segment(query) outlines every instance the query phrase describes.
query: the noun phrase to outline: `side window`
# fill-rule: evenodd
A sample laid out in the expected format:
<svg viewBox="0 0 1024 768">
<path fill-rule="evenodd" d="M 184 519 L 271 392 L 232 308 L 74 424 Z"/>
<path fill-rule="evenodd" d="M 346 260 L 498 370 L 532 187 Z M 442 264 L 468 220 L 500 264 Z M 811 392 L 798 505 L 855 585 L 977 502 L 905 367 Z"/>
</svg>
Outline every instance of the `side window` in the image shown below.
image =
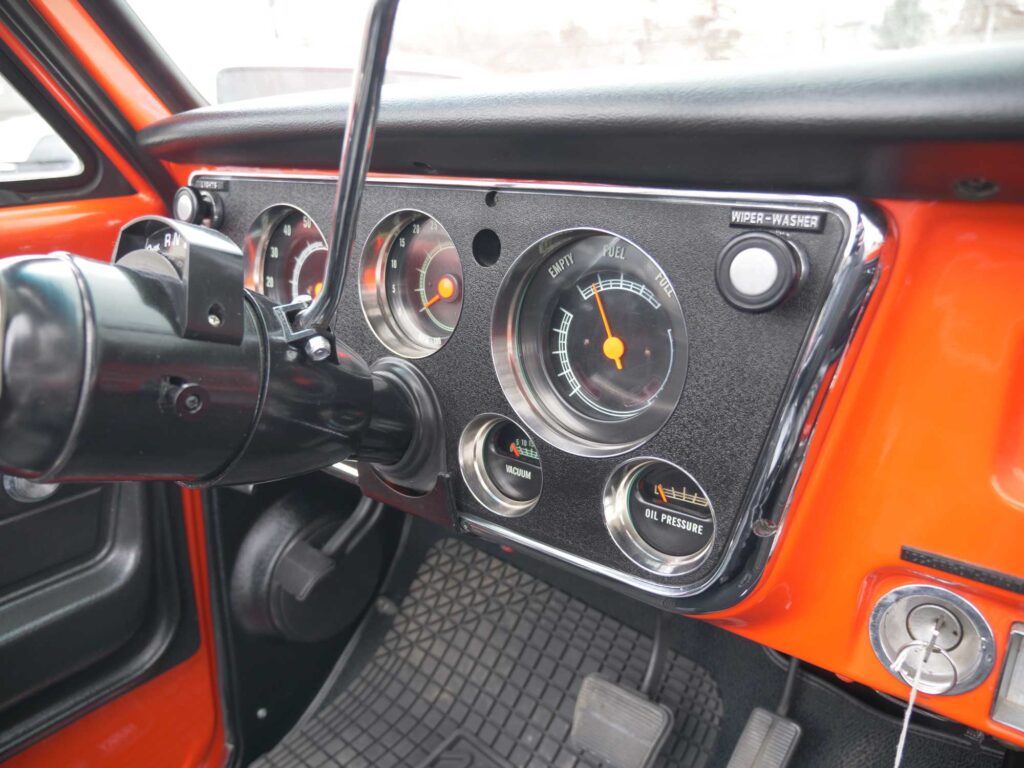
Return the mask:
<svg viewBox="0 0 1024 768">
<path fill-rule="evenodd" d="M 50 125 L 21 95 L 4 77 L 0 74 L 0 186 L 13 182 L 18 182 L 77 177 L 84 172 L 85 168 L 82 160 L 54 130 Z"/>
</svg>

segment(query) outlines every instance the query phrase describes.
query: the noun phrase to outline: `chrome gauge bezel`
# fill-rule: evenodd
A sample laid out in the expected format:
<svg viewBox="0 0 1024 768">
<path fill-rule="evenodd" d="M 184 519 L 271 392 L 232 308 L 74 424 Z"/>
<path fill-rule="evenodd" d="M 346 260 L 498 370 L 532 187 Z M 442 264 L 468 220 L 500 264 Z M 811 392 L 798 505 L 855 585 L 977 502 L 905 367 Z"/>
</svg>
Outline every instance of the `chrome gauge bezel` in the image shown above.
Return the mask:
<svg viewBox="0 0 1024 768">
<path fill-rule="evenodd" d="M 494 414 L 482 414 L 473 418 L 462 432 L 459 443 L 459 459 L 460 471 L 467 486 L 476 501 L 491 512 L 504 517 L 513 518 L 524 515 L 533 509 L 537 504 L 543 491 L 543 475 L 541 475 L 541 493 L 535 498 L 529 500 L 521 501 L 510 498 L 499 490 L 486 470 L 484 462 L 484 450 L 486 441 L 492 430 L 503 422 L 510 422 L 508 418 Z"/>
<path fill-rule="evenodd" d="M 267 297 L 265 284 L 266 250 L 270 237 L 282 220 L 293 213 L 297 213 L 309 219 L 317 233 L 326 245 L 327 240 L 322 230 L 314 218 L 306 211 L 300 207 L 289 203 L 276 203 L 262 210 L 253 221 L 246 236 L 243 249 L 246 257 L 245 287 Z"/>
<path fill-rule="evenodd" d="M 598 458 L 618 456 L 638 448 L 656 434 L 671 417 L 681 398 L 688 367 L 688 336 L 681 306 L 673 288 L 672 297 L 682 334 L 676 341 L 679 353 L 671 391 L 662 392 L 642 411 L 628 419 L 603 421 L 589 417 L 569 404 L 552 386 L 543 372 L 537 355 L 523 354 L 523 324 L 537 325 L 540 318 L 522 318 L 523 301 L 532 282 L 550 255 L 576 242 L 594 236 L 608 236 L 617 238 L 635 249 L 668 281 L 664 269 L 649 253 L 630 239 L 612 231 L 589 227 L 557 231 L 533 243 L 515 260 L 498 289 L 492 316 L 491 339 L 492 359 L 499 382 L 510 405 L 531 430 L 549 444 L 574 455 Z"/>
<path fill-rule="evenodd" d="M 678 465 L 660 458 L 644 457 L 628 460 L 617 466 L 606 481 L 602 499 L 605 522 L 613 541 L 628 558 L 643 569 L 660 576 L 677 576 L 691 572 L 700 566 L 710 554 L 716 537 L 712 535 L 707 544 L 700 551 L 684 556 L 673 556 L 659 551 L 646 542 L 638 532 L 629 513 L 629 496 L 636 480 L 648 468 L 657 465 L 669 465 L 690 478 L 699 491 L 708 501 L 712 528 L 716 530 L 717 520 L 712 499 L 693 475 Z"/>
<path fill-rule="evenodd" d="M 400 209 L 385 216 L 371 230 L 362 248 L 359 263 L 359 288 L 360 306 L 364 317 L 371 330 L 380 343 L 393 353 L 409 359 L 419 359 L 427 357 L 435 353 L 446 345 L 451 336 L 415 338 L 398 322 L 386 292 L 386 263 L 396 237 L 408 226 L 418 219 L 428 219 L 434 221 L 447 238 L 454 243 L 449 232 L 437 217 L 419 209 Z M 363 280 L 362 276 L 366 270 L 373 270 L 374 281 Z M 377 237 L 382 237 L 379 247 L 374 248 L 374 242 Z M 439 339 L 440 343 L 434 344 L 429 339 Z M 461 264 L 461 255 L 456 247 L 456 252 Z"/>
</svg>

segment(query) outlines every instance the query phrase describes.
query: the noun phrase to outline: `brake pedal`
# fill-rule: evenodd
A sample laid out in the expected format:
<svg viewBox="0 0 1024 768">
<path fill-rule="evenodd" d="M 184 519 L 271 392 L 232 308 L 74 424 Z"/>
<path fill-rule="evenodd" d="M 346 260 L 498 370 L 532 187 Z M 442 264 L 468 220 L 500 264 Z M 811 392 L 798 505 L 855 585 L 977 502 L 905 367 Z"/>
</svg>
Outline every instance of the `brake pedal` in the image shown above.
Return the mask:
<svg viewBox="0 0 1024 768">
<path fill-rule="evenodd" d="M 587 752 L 612 768 L 650 768 L 672 729 L 673 715 L 669 708 L 651 701 L 639 693 L 619 686 L 595 673 L 584 677 L 577 700 L 569 742 L 576 748 Z"/>
</svg>

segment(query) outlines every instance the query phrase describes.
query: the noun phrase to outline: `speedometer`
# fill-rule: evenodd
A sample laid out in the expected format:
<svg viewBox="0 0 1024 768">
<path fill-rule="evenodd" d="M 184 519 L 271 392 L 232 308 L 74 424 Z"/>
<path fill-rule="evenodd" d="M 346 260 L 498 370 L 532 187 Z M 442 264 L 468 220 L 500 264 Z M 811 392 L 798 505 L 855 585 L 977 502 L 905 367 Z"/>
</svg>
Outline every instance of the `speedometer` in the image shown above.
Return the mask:
<svg viewBox="0 0 1024 768">
<path fill-rule="evenodd" d="M 323 234 L 311 217 L 298 208 L 286 205 L 277 205 L 262 213 L 254 225 L 250 235 L 251 247 L 255 249 L 256 274 L 254 279 L 256 289 L 279 304 L 290 304 L 300 296 L 316 298 L 323 286 L 328 254 L 327 244 Z"/>
<path fill-rule="evenodd" d="M 560 448 L 585 455 L 614 455 L 634 448 L 658 431 L 678 404 L 686 374 L 688 343 L 682 311 L 671 282 L 656 262 L 635 244 L 614 234 L 593 230 L 576 230 L 547 237 L 527 250 L 508 273 L 498 294 L 492 339 L 495 365 L 509 401 L 537 433 Z"/>
</svg>

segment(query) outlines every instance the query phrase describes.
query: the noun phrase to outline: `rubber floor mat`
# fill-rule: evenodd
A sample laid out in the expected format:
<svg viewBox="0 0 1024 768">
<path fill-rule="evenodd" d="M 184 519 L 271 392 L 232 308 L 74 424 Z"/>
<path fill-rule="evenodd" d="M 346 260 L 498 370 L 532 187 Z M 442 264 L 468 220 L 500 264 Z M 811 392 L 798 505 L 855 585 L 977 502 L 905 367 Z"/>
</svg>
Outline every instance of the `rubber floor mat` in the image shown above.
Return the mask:
<svg viewBox="0 0 1024 768">
<path fill-rule="evenodd" d="M 596 671 L 628 687 L 639 688 L 651 650 L 650 638 L 511 565 L 451 538 L 432 547 L 391 623 L 363 668 L 309 712 L 274 750 L 253 763 L 261 768 L 393 768 L 522 766 L 570 768 L 601 765 L 570 747 L 568 740 L 576 697 L 583 677 Z M 675 725 L 657 766 L 705 767 L 714 748 L 724 710 L 719 692 L 709 672 L 687 658 L 670 652 L 664 680 L 654 698 L 674 710 Z"/>
</svg>

